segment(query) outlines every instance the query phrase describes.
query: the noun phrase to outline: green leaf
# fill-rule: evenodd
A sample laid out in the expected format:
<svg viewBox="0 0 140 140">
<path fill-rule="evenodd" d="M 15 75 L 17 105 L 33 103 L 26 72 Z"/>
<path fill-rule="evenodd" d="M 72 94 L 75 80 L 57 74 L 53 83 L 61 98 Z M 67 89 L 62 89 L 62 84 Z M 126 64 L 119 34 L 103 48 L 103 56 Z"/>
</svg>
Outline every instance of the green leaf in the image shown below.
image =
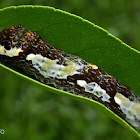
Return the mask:
<svg viewBox="0 0 140 140">
<path fill-rule="evenodd" d="M 46 39 L 54 46 L 63 50 L 67 53 L 79 56 L 88 62 L 95 64 L 101 67 L 105 71 L 116 77 L 120 82 L 128 86 L 138 94 L 140 95 L 139 91 L 140 81 L 139 73 L 140 65 L 140 52 L 130 47 L 103 29 L 92 23 L 77 16 L 53 8 L 41 6 L 19 6 L 15 7 L 11 7 L 0 10 L 0 30 L 11 27 L 11 26 L 20 24 L 25 27 L 31 30 L 37 31 L 42 38 Z M 140 139 L 140 136 L 136 130 L 132 128 L 129 124 L 115 114 L 110 110 L 100 103 L 90 99 L 72 94 L 67 92 L 62 91 L 43 84 L 26 76 L 15 71 L 1 64 L 0 65 L 3 67 L 17 74 L 18 75 L 23 77 L 44 87 L 49 91 L 56 93 L 67 95 L 75 99 L 83 101 L 89 104 L 104 112 L 109 116 L 118 122 L 122 125 L 126 127 L 136 136 Z"/>
</svg>

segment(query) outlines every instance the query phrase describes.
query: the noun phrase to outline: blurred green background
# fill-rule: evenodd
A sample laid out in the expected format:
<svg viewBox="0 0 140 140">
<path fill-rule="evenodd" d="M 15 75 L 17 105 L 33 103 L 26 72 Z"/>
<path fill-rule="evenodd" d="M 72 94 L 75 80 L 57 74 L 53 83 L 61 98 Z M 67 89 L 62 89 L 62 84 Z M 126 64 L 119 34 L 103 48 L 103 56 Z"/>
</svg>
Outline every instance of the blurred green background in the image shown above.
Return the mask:
<svg viewBox="0 0 140 140">
<path fill-rule="evenodd" d="M 5 135 L 0 135 L 0 139 L 13 140 L 26 140 L 24 139 L 33 140 L 39 139 L 42 140 L 91 140 L 95 139 L 102 140 L 102 139 L 109 140 L 124 140 L 122 139 L 132 140 L 136 139 L 130 132 L 114 121 L 101 112 L 84 103 L 72 99 L 61 95 L 57 95 L 52 93 L 47 93 L 44 88 L 40 88 L 38 85 L 25 80 L 20 77 L 1 68 L 0 69 L 0 105 L 1 107 L 0 112 L 0 129 L 5 129 Z M 102 27 L 135 49 L 140 50 L 140 41 L 139 37 L 140 31 L 140 1 L 138 0 L 94 0 L 24 0 L 20 1 L 14 0 L 0 0 L 0 9 L 8 6 L 27 5 L 45 5 L 54 7 L 80 16 Z"/>
</svg>

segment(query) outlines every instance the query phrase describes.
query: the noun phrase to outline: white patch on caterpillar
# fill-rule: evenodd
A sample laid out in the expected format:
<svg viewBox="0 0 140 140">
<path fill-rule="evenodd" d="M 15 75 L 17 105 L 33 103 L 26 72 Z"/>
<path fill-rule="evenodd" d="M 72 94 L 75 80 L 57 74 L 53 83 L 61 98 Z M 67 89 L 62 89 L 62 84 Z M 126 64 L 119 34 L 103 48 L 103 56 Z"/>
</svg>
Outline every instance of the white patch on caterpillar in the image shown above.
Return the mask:
<svg viewBox="0 0 140 140">
<path fill-rule="evenodd" d="M 106 93 L 107 92 L 103 89 L 95 82 L 88 83 L 84 80 L 77 80 L 77 84 L 80 86 L 85 88 L 85 92 L 93 93 L 94 95 L 98 97 L 98 98 L 103 97 L 101 98 L 102 100 L 103 101 L 110 102 L 109 98 L 110 100 L 110 96 Z"/>
<path fill-rule="evenodd" d="M 60 69 L 58 68 L 61 67 L 56 64 L 58 60 L 51 60 L 47 58 L 42 56 L 43 55 L 38 54 L 34 55 L 36 54 L 30 54 L 28 55 L 27 55 L 26 59 L 29 60 L 31 60 L 33 65 L 33 67 L 35 67 L 40 73 L 41 74 L 46 78 L 50 77 L 48 76 L 54 77 L 56 71 Z"/>
<path fill-rule="evenodd" d="M 90 66 L 94 69 L 98 69 L 98 66 L 91 64 L 88 65 Z"/>
<path fill-rule="evenodd" d="M 83 65 L 79 65 L 69 60 L 66 60 L 67 64 L 66 66 L 58 64 L 57 65 L 58 59 L 53 60 L 46 58 L 48 57 L 43 57 L 42 55 L 38 54 L 34 55 L 36 54 L 29 54 L 28 56 L 27 54 L 26 60 L 31 60 L 33 65 L 33 67 L 35 67 L 40 73 L 41 74 L 46 78 L 51 77 L 56 77 L 60 79 L 66 79 L 67 77 L 67 76 L 76 74 L 81 73 L 76 70 L 82 69 Z"/>
<path fill-rule="evenodd" d="M 60 79 L 66 79 L 67 77 L 67 76 L 76 74 L 80 74 L 81 69 L 85 66 L 84 65 L 79 63 L 74 62 L 66 58 L 66 66 L 62 65 L 58 72 L 57 71 L 56 77 Z"/>
<path fill-rule="evenodd" d="M 139 101 L 135 99 L 134 101 L 131 101 L 127 98 L 121 94 L 120 93 L 116 93 L 116 94 L 114 98 L 115 102 L 119 105 L 120 105 L 120 107 L 122 111 L 126 116 L 126 120 L 133 126 L 137 128 L 140 128 L 140 121 L 139 123 L 140 119 L 140 103 Z"/>
<path fill-rule="evenodd" d="M 20 54 L 18 53 L 24 51 L 20 49 L 22 48 L 18 48 L 16 47 L 9 49 L 11 50 L 7 50 L 3 47 L 5 46 L 0 45 L 0 53 L 1 55 L 5 55 L 10 57 L 17 56 Z"/>
</svg>

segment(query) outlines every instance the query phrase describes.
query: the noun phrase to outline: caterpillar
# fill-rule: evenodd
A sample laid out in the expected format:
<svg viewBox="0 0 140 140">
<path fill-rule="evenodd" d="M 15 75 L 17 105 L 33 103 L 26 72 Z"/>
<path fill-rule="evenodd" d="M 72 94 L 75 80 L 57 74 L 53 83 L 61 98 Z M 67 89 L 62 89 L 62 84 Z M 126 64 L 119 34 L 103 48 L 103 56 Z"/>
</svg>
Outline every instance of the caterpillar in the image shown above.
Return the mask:
<svg viewBox="0 0 140 140">
<path fill-rule="evenodd" d="M 52 46 L 49 42 L 45 40 L 40 37 L 37 32 L 31 31 L 25 28 L 20 25 L 16 26 L 12 26 L 11 28 L 2 30 L 0 33 L 0 62 L 3 63 L 8 64 L 14 67 L 23 71 L 29 75 L 32 76 L 39 81 L 43 83 L 54 87 L 58 89 L 89 98 L 94 100 L 100 102 L 129 123 L 133 127 L 138 130 L 140 129 L 140 97 L 133 92 L 130 88 L 122 84 L 113 76 L 105 72 L 99 67 L 97 65 L 91 64 L 80 58 L 76 56 L 68 54 L 61 50 Z"/>
</svg>

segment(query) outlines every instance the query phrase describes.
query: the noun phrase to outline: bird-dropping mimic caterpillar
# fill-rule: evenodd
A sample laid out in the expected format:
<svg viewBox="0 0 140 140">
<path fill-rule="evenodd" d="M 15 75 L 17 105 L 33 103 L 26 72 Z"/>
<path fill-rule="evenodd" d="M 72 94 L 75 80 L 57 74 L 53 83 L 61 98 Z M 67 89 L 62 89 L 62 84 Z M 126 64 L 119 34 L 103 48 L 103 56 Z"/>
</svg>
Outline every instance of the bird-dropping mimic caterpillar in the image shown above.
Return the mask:
<svg viewBox="0 0 140 140">
<path fill-rule="evenodd" d="M 54 47 L 45 40 L 40 37 L 37 33 L 29 30 L 20 25 L 18 26 L 13 26 L 0 32 L 0 62 L 8 64 L 22 70 L 28 74 L 35 77 L 39 81 L 48 85 L 52 85 L 56 88 L 75 94 L 83 96 L 97 101 L 103 104 L 110 109 L 115 113 L 125 120 L 135 128 L 140 130 L 140 97 L 133 92 L 130 88 L 122 84 L 114 77 L 105 72 L 97 66 L 84 61 L 84 60 L 76 56 L 70 55 L 59 49 Z"/>
</svg>

